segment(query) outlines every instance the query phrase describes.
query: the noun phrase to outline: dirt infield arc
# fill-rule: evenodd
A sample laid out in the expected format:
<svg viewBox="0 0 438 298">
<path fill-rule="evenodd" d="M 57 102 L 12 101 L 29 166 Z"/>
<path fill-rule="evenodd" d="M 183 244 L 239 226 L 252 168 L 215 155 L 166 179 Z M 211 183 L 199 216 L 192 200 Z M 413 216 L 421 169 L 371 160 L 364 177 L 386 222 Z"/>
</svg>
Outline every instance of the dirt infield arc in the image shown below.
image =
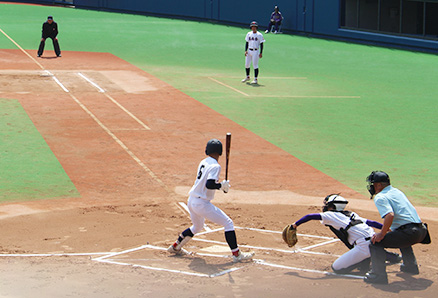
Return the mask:
<svg viewBox="0 0 438 298">
<path fill-rule="evenodd" d="M 80 193 L 80 197 L 7 204 L 0 205 L 2 236 L 0 246 L 3 253 L 83 253 L 118 252 L 148 243 L 161 247 L 167 246 L 190 220 L 177 203 L 186 200 L 185 195 L 192 181 L 197 164 L 202 157 L 205 141 L 214 137 L 223 139 L 228 131 L 233 135 L 230 165 L 230 177 L 232 188 L 230 195 L 218 194 L 217 203 L 235 220 L 236 225 L 259 229 L 278 230 L 292 219 L 316 209 L 322 197 L 329 193 L 340 192 L 346 197 L 360 202 L 364 197 L 179 91 L 138 68 L 108 53 L 63 52 L 61 59 L 37 59 L 40 66 L 19 50 L 0 50 L 0 97 L 19 101 Z M 122 295 L 191 297 L 204 292 L 206 297 L 219 295 L 241 297 L 272 293 L 278 296 L 287 296 L 291 282 L 312 287 L 312 291 L 324 293 L 326 286 L 336 282 L 360 291 L 365 287 L 377 296 L 387 296 L 388 292 L 368 286 L 357 280 L 302 274 L 278 268 L 262 269 L 254 264 L 211 281 L 199 283 L 195 277 L 177 277 L 167 272 L 147 272 L 132 268 L 121 268 L 99 263 L 89 263 L 83 258 L 46 258 L 42 256 L 31 260 L 23 257 L 7 259 L 18 269 L 11 270 L 4 262 L 0 268 L 2 275 L 9 271 L 11 279 L 0 285 L 7 295 L 17 290 L 21 296 L 29 296 L 33 289 L 45 294 L 62 293 L 62 284 L 49 286 L 32 280 L 29 290 L 21 289 L 13 277 L 20 276 L 20 269 L 29 271 L 24 275 L 31 280 L 35 267 L 44 269 L 40 276 L 51 283 L 56 276 L 67 276 L 64 288 L 78 281 L 84 285 L 76 293 L 90 298 L 95 291 L 109 291 L 116 297 Z M 389 293 L 408 294 L 412 290 L 428 295 L 432 293 L 437 268 L 436 249 L 432 246 L 421 246 L 418 259 L 429 264 L 422 267 L 424 275 L 414 280 L 393 276 L 395 283 Z M 213 266 L 230 266 L 200 258 L 176 261 L 161 253 L 155 253 L 153 259 L 159 257 L 170 266 L 187 266 L 192 270 L 201 272 Z M 258 236 L 245 230 L 238 240 L 243 245 L 257 244 L 264 246 L 281 245 L 273 235 Z M 329 270 L 330 260 L 323 264 L 307 256 L 297 258 L 297 264 L 321 270 Z M 316 223 L 303 228 L 303 232 L 325 236 L 332 236 Z M 378 220 L 376 212 L 365 211 L 365 215 Z M 275 261 L 290 257 L 279 254 L 274 256 Z M 296 287 L 298 293 L 306 294 L 305 288 Z M 98 283 L 102 275 L 109 277 L 102 283 Z M 169 291 L 158 291 L 169 283 Z M 121 272 L 130 278 L 116 278 Z M 146 254 L 138 258 L 152 258 Z M 332 247 L 337 252 L 343 247 Z M 176 289 L 180 295 L 172 294 Z"/>
</svg>

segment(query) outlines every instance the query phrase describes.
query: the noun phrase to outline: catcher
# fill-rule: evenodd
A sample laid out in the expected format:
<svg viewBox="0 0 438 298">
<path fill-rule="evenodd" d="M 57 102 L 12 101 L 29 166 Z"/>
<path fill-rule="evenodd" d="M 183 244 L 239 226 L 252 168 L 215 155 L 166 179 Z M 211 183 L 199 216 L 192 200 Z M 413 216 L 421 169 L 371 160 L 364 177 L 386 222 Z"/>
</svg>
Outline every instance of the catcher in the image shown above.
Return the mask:
<svg viewBox="0 0 438 298">
<path fill-rule="evenodd" d="M 295 245 L 298 240 L 296 234 L 296 227 L 311 220 L 320 220 L 322 224 L 328 226 L 335 234 L 350 250 L 338 258 L 331 266 L 334 272 L 340 274 L 346 274 L 357 268 L 362 272 L 368 272 L 370 265 L 370 252 L 369 247 L 371 238 L 375 233 L 371 227 L 382 229 L 382 224 L 372 220 L 365 219 L 360 217 L 354 212 L 343 210 L 348 203 L 347 200 L 338 194 L 331 194 L 326 196 L 323 202 L 323 212 L 306 215 L 291 225 L 286 226 L 283 231 L 283 240 L 291 247 Z M 386 259 L 389 264 L 400 263 L 401 257 L 397 254 L 386 251 Z"/>
</svg>

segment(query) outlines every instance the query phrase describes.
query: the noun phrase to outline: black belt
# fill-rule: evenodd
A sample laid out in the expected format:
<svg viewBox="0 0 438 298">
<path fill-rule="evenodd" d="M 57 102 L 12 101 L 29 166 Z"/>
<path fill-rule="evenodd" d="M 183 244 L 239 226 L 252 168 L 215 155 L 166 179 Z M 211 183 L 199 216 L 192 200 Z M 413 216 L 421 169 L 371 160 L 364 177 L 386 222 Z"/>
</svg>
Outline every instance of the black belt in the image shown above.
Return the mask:
<svg viewBox="0 0 438 298">
<path fill-rule="evenodd" d="M 410 224 L 406 224 L 401 226 L 396 229 L 397 230 L 403 230 L 408 228 L 419 227 L 421 227 L 419 228 L 423 227 L 423 223 L 408 223 Z"/>
<path fill-rule="evenodd" d="M 365 241 L 371 240 L 371 237 L 367 237 L 363 239 L 365 239 Z"/>
<path fill-rule="evenodd" d="M 252 48 L 248 49 L 252 51 L 257 51 L 259 49 L 250 49 Z"/>
</svg>

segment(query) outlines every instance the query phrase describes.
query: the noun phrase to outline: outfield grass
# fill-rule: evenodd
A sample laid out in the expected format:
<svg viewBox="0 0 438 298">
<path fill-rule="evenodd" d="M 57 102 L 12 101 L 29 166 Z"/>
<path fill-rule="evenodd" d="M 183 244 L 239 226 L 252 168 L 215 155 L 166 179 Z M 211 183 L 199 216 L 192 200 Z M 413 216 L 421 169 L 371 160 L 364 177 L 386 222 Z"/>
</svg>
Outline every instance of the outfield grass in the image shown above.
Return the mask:
<svg viewBox="0 0 438 298">
<path fill-rule="evenodd" d="M 75 187 L 42 137 L 39 133 L 18 101 L 5 99 L 0 98 L 0 193 L 0 202 L 7 201 L 22 201 L 40 199 L 68 197 L 77 197 L 79 194 Z"/>
<path fill-rule="evenodd" d="M 49 14 L 53 15 L 60 28 L 59 38 L 62 50 L 108 52 L 120 57 L 165 81 L 318 169 L 360 192 L 366 195 L 365 178 L 372 170 L 388 171 L 394 185 L 404 191 L 418 204 L 438 206 L 435 179 L 438 175 L 438 161 L 435 150 L 438 146 L 437 93 L 438 58 L 434 55 L 287 35 L 266 35 L 265 53 L 260 63 L 260 87 L 254 87 L 239 83 L 244 74 L 244 37 L 250 28 L 239 28 L 205 23 L 55 7 L 12 5 L 0 4 L 1 28 L 24 48 L 37 50 L 42 23 Z M 0 35 L 0 48 L 16 48 L 9 40 Z M 244 95 L 217 83 L 209 77 L 249 95 Z M 45 50 L 52 50 L 48 43 Z"/>
</svg>

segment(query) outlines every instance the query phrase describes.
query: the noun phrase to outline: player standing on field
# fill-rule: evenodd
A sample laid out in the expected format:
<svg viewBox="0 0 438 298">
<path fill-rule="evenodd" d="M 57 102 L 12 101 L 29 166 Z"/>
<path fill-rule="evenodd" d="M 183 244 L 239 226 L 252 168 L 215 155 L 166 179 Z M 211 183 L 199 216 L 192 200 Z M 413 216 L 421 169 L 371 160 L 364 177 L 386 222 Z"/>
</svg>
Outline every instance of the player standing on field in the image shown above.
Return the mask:
<svg viewBox="0 0 438 298">
<path fill-rule="evenodd" d="M 51 38 L 53 43 L 54 50 L 56 54 L 57 57 L 61 57 L 61 52 L 59 44 L 57 37 L 58 33 L 58 26 L 56 22 L 54 21 L 52 16 L 48 16 L 47 22 L 43 23 L 42 30 L 42 35 L 37 55 L 39 57 L 41 57 L 43 53 L 45 45 L 45 42 L 47 38 Z"/>
<path fill-rule="evenodd" d="M 241 82 L 246 82 L 250 80 L 250 66 L 252 61 L 254 71 L 254 79 L 250 84 L 258 84 L 258 78 L 259 70 L 258 66 L 259 58 L 262 58 L 263 46 L 265 41 L 262 34 L 256 30 L 259 28 L 257 22 L 253 21 L 250 25 L 252 31 L 248 32 L 245 38 L 246 42 L 245 47 L 245 63 L 246 77 Z"/>
<path fill-rule="evenodd" d="M 182 248 L 187 242 L 191 240 L 193 236 L 204 228 L 205 218 L 224 227 L 225 234 L 225 238 L 232 252 L 233 261 L 236 262 L 252 259 L 253 253 L 246 253 L 240 252 L 237 242 L 233 221 L 220 209 L 211 203 L 216 190 L 223 190 L 226 194 L 230 187 L 229 181 L 225 180 L 218 184 L 221 167 L 218 162 L 223 150 L 222 144 L 218 139 L 213 139 L 207 142 L 205 152 L 207 157 L 200 162 L 197 171 L 197 176 L 194 184 L 189 192 L 188 206 L 192 223 L 192 226 L 183 231 L 175 243 L 168 248 L 168 252 L 180 255 L 188 254 L 188 252 Z"/>
</svg>

